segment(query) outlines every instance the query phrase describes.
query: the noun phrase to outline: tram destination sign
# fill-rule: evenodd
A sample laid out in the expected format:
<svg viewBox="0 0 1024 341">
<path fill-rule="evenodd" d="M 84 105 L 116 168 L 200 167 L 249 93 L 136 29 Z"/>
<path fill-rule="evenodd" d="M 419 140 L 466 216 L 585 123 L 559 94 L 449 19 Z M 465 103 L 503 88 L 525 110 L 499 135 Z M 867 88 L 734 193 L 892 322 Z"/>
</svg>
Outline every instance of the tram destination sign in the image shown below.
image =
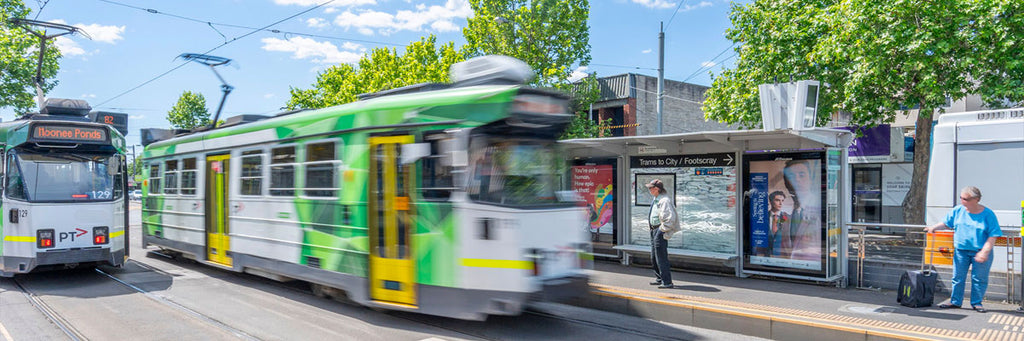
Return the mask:
<svg viewBox="0 0 1024 341">
<path fill-rule="evenodd" d="M 680 155 L 637 156 L 630 157 L 630 168 L 651 168 L 674 167 L 708 167 L 735 166 L 736 162 L 734 154 L 730 153 L 716 153 L 712 154 Z"/>
<path fill-rule="evenodd" d="M 70 125 L 44 124 L 37 124 L 32 126 L 30 133 L 31 140 L 36 141 L 61 142 L 100 142 L 104 143 L 108 142 L 107 129 L 98 127 L 89 127 Z"/>
</svg>

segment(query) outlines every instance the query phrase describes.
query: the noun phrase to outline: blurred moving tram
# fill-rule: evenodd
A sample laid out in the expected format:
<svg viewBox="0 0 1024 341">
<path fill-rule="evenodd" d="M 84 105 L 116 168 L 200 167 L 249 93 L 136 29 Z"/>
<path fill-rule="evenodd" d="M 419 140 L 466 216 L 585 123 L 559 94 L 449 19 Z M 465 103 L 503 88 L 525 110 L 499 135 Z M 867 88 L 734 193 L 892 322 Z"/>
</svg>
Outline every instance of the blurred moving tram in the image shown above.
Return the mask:
<svg viewBox="0 0 1024 341">
<path fill-rule="evenodd" d="M 245 115 L 230 118 L 220 127 L 190 131 L 144 130 L 143 243 L 216 267 L 283 280 L 297 279 L 310 282 L 316 294 L 340 295 L 365 306 L 482 321 L 489 315 L 518 315 L 529 302 L 586 294 L 591 260 L 584 211 L 567 184 L 568 167 L 555 141 L 570 121 L 567 96 L 522 85 L 533 75 L 524 63 L 508 57 L 488 56 L 452 66 L 452 84 L 422 84 L 365 95 L 355 102 L 323 109 L 281 113 L 272 117 Z"/>
</svg>

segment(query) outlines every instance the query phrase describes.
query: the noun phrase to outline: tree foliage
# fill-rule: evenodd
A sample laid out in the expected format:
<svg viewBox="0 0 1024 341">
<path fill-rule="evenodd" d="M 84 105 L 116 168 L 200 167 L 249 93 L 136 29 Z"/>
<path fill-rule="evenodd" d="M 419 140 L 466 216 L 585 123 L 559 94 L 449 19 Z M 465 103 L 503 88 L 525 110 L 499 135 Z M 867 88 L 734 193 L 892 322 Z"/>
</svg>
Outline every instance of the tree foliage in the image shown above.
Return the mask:
<svg viewBox="0 0 1024 341">
<path fill-rule="evenodd" d="M 206 102 L 205 97 L 199 92 L 184 91 L 177 102 L 167 114 L 167 119 L 173 128 L 182 129 L 191 129 L 203 126 L 210 123 L 210 114 L 206 106 Z"/>
<path fill-rule="evenodd" d="M 470 0 L 475 13 L 463 31 L 467 43 L 458 51 L 451 42 L 439 46 L 433 34 L 407 46 L 403 55 L 396 49 L 380 48 L 372 50 L 355 65 L 344 64 L 331 67 L 318 75 L 315 84 L 309 89 L 291 88 L 291 99 L 285 104 L 288 109 L 304 109 L 321 108 L 356 101 L 359 94 L 376 92 L 424 82 L 447 82 L 450 65 L 472 57 L 493 54 L 507 55 L 527 62 L 538 76 L 532 85 L 556 88 L 570 93 L 573 87 L 568 81 L 573 65 L 586 65 L 590 62 L 589 29 L 587 22 L 590 4 L 582 0 L 541 0 L 537 1 L 511 0 Z M 574 120 L 567 137 L 597 137 L 597 126 L 583 115 Z M 597 99 L 596 85 L 586 93 L 578 93 L 573 105 L 574 112 L 581 110 Z M 504 18 L 505 22 L 494 21 L 496 17 Z"/>
<path fill-rule="evenodd" d="M 457 52 L 452 42 L 437 46 L 436 37 L 431 35 L 408 45 L 404 54 L 399 54 L 398 49 L 378 48 L 371 50 L 369 54 L 360 60 L 357 66 L 345 64 L 334 66 L 319 74 L 312 89 L 304 89 L 291 88 L 291 98 L 286 105 L 289 109 L 303 109 L 320 108 L 352 102 L 356 100 L 358 94 L 371 93 L 426 82 L 447 82 L 449 66 L 463 60 L 461 54 Z"/>
<path fill-rule="evenodd" d="M 35 77 L 38 59 L 39 39 L 21 27 L 11 23 L 7 18 L 26 18 L 30 11 L 20 0 L 0 0 L 0 63 L 0 107 L 9 107 L 14 109 L 18 114 L 27 112 L 35 106 Z M 45 94 L 59 83 L 53 79 L 56 75 L 59 68 L 58 61 L 61 55 L 59 50 L 54 46 L 54 40 L 48 40 L 46 52 L 43 62 L 42 75 L 47 80 L 42 87 Z"/>
<path fill-rule="evenodd" d="M 570 103 L 570 109 L 574 116 L 572 121 L 559 139 L 594 138 L 600 137 L 601 130 L 611 122 L 611 119 L 604 120 L 607 122 L 598 122 L 594 121 L 589 118 L 589 106 L 598 100 L 600 95 L 600 87 L 596 75 L 592 74 L 567 87 L 558 86 L 558 88 L 572 94 L 572 99 Z"/>
<path fill-rule="evenodd" d="M 575 65 L 586 66 L 590 61 L 589 28 L 587 22 L 589 15 L 589 2 L 585 0 L 469 0 L 470 4 L 474 12 L 474 16 L 468 19 L 467 27 L 462 30 L 467 43 L 462 48 L 467 57 L 495 54 L 512 56 L 524 61 L 532 67 L 537 77 L 533 84 L 540 86 L 551 86 L 568 81 Z"/>
<path fill-rule="evenodd" d="M 737 43 L 738 58 L 735 67 L 724 71 L 714 79 L 703 108 L 708 118 L 755 128 L 761 120 L 757 84 L 816 78 L 827 85 L 819 94 L 819 124 L 827 121 L 831 114 L 841 111 L 851 113 L 851 125 L 871 125 L 890 122 L 907 107 L 921 108 L 915 138 L 914 181 L 903 207 L 907 223 L 923 223 L 923 202 L 929 158 L 932 112 L 943 105 L 948 97 L 961 98 L 969 94 L 982 94 L 989 103 L 1024 101 L 1024 90 L 1020 87 L 1024 68 L 1018 54 L 1024 42 L 1022 2 L 1011 0 L 914 0 L 896 1 L 874 0 L 852 1 L 828 0 L 758 0 L 744 5 L 733 5 L 731 16 L 733 27 L 727 30 L 726 37 Z"/>
</svg>

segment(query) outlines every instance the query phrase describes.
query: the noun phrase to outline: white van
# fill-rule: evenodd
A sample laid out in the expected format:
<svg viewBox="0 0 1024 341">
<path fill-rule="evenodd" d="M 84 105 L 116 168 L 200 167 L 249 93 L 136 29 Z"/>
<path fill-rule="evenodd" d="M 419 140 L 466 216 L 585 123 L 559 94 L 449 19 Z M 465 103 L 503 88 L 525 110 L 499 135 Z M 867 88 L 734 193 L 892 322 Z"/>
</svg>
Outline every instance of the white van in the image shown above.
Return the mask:
<svg viewBox="0 0 1024 341">
<path fill-rule="evenodd" d="M 942 115 L 934 129 L 932 150 L 926 202 L 926 225 L 932 225 L 942 221 L 947 213 L 959 203 L 959 190 L 967 186 L 977 186 L 982 192 L 981 204 L 995 211 L 1005 235 L 1015 237 L 1022 224 L 1022 205 L 1024 201 L 1024 108 L 978 111 Z M 1006 271 L 1006 247 L 998 247 L 994 253 L 993 271 Z M 1017 263 L 1020 257 L 1018 249 Z"/>
</svg>

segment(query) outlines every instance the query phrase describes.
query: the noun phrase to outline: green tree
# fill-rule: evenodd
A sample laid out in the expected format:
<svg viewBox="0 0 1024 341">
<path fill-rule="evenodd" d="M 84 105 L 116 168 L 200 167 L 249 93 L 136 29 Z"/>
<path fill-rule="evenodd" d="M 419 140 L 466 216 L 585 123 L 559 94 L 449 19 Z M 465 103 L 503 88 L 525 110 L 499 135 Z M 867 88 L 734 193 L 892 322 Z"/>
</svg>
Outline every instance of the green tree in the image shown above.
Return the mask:
<svg viewBox="0 0 1024 341">
<path fill-rule="evenodd" d="M 589 10 L 589 2 L 585 0 L 469 0 L 474 16 L 468 19 L 467 27 L 462 30 L 467 43 L 462 48 L 467 57 L 495 54 L 506 55 L 522 60 L 532 67 L 537 77 L 533 84 L 548 87 L 567 82 L 575 65 L 586 66 L 590 61 L 589 28 L 588 24 Z"/>
<path fill-rule="evenodd" d="M 463 60 L 461 54 L 457 52 L 452 42 L 437 46 L 436 37 L 431 35 L 408 45 L 404 54 L 399 54 L 398 49 L 378 48 L 372 50 L 358 62 L 358 66 L 344 64 L 331 67 L 317 76 L 316 82 L 311 89 L 291 88 L 291 98 L 285 106 L 290 109 L 307 109 L 320 108 L 352 102 L 356 100 L 358 94 L 371 93 L 426 82 L 448 82 L 448 69 L 453 64 Z"/>
<path fill-rule="evenodd" d="M 167 119 L 173 128 L 182 129 L 191 129 L 203 126 L 210 123 L 210 114 L 207 109 L 205 97 L 201 93 L 188 91 L 184 91 L 177 102 L 167 114 Z"/>
<path fill-rule="evenodd" d="M 11 107 L 19 114 L 27 112 L 36 106 L 35 99 L 35 77 L 38 59 L 39 39 L 24 29 L 9 22 L 9 18 L 26 18 L 30 11 L 20 0 L 0 0 L 0 52 L 0 107 Z M 54 40 L 49 40 L 43 62 L 42 75 L 47 81 L 42 86 L 44 93 L 48 92 L 56 86 L 58 82 L 52 79 L 56 76 L 59 66 L 60 51 L 54 46 Z"/>
<path fill-rule="evenodd" d="M 757 0 L 743 5 L 733 5 L 731 16 L 733 27 L 727 30 L 726 37 L 737 43 L 738 58 L 734 68 L 725 70 L 715 78 L 703 107 L 708 118 L 755 128 L 761 121 L 757 85 L 793 79 L 816 79 L 826 84 L 819 94 L 819 124 L 827 121 L 832 113 L 841 112 L 851 113 L 851 125 L 873 125 L 893 121 L 905 106 L 920 108 L 916 125 L 914 167 L 912 186 L 903 204 L 906 223 L 924 223 L 924 204 L 932 127 L 932 113 L 950 97 L 956 99 L 971 94 L 982 94 L 989 103 L 1024 101 L 1024 92 L 1020 86 L 1024 67 L 1017 55 L 1023 46 L 1022 3 L 1014 0 L 921 0 L 893 1 L 875 0 L 853 1 L 825 0 Z"/>
<path fill-rule="evenodd" d="M 598 100 L 600 95 L 600 87 L 595 74 L 592 74 L 572 84 L 571 88 L 566 91 L 572 94 L 572 98 L 570 102 L 570 109 L 574 116 L 572 121 L 559 139 L 594 138 L 600 137 L 601 130 L 611 122 L 611 118 L 603 122 L 597 122 L 589 118 L 590 105 Z"/>
</svg>

